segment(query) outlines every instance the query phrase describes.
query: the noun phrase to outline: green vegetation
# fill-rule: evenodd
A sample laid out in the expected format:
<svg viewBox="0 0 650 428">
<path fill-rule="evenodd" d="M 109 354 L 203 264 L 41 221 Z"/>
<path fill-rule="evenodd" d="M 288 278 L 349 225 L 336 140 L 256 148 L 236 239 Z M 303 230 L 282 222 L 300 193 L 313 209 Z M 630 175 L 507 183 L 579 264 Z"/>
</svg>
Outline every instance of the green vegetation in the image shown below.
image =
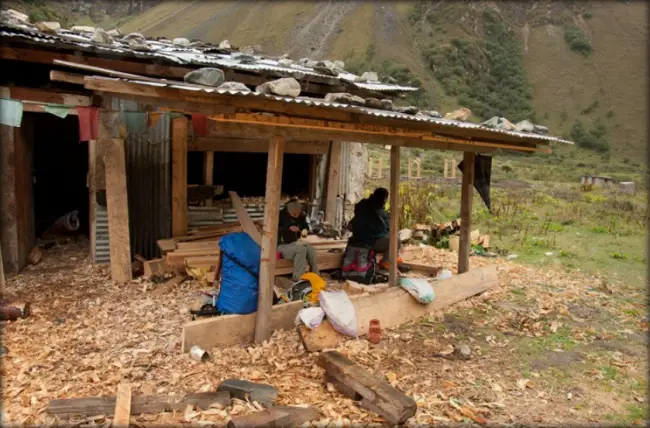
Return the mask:
<svg viewBox="0 0 650 428">
<path fill-rule="evenodd" d="M 585 19 L 589 19 L 593 18 L 593 14 L 589 12 L 585 12 L 584 11 L 583 16 Z"/>
<path fill-rule="evenodd" d="M 571 50 L 581 54 L 587 56 L 593 51 L 591 43 L 581 29 L 574 24 L 567 24 L 564 28 L 564 38 Z"/>
<path fill-rule="evenodd" d="M 586 129 L 582 122 L 577 119 L 571 129 L 570 137 L 578 146 L 586 149 L 593 150 L 600 153 L 604 153 L 609 151 L 609 144 L 605 137 L 607 132 L 605 125 L 599 120 L 594 121 L 591 128 Z"/>
<path fill-rule="evenodd" d="M 442 85 L 448 95 L 457 96 L 460 104 L 471 109 L 474 114 L 484 119 L 497 115 L 507 117 L 512 121 L 534 118 L 531 90 L 523 65 L 522 46 L 512 29 L 507 27 L 500 16 L 489 8 L 483 11 L 484 29 L 484 38 L 479 43 L 457 38 L 452 39 L 450 44 L 436 46 L 432 45 L 423 53 L 428 65 Z"/>
</svg>

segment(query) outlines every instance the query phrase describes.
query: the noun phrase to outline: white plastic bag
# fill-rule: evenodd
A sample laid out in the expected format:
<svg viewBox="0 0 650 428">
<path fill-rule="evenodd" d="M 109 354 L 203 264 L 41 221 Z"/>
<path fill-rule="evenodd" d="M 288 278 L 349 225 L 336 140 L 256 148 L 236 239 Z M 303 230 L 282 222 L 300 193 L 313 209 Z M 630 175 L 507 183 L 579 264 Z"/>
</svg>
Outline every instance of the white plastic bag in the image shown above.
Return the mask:
<svg viewBox="0 0 650 428">
<path fill-rule="evenodd" d="M 321 324 L 324 318 L 325 314 L 324 310 L 320 307 L 308 307 L 300 310 L 296 318 L 295 323 L 297 325 L 302 322 L 304 324 L 310 329 L 314 329 Z"/>
<path fill-rule="evenodd" d="M 419 303 L 426 304 L 431 302 L 435 299 L 435 294 L 433 288 L 427 280 L 419 278 L 401 278 L 399 281 L 399 285 L 415 298 Z"/>
<path fill-rule="evenodd" d="M 439 280 L 443 280 L 448 279 L 452 277 L 452 272 L 448 270 L 442 270 L 438 275 L 436 279 Z"/>
<path fill-rule="evenodd" d="M 325 312 L 329 321 L 335 330 L 342 334 L 357 338 L 357 321 L 355 309 L 346 292 L 341 289 L 336 291 L 320 291 L 319 298 L 321 307 Z"/>
</svg>

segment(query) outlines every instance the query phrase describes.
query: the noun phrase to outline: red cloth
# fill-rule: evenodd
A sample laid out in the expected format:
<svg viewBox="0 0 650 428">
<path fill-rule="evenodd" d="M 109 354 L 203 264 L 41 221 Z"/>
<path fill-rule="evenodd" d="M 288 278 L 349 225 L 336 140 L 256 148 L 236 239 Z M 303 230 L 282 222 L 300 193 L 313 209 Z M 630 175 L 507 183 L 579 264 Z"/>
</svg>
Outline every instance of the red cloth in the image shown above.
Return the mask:
<svg viewBox="0 0 650 428">
<path fill-rule="evenodd" d="M 207 135 L 208 133 L 208 120 L 207 116 L 199 114 L 192 114 L 192 122 L 194 131 L 194 135 L 198 136 Z"/>
<path fill-rule="evenodd" d="M 280 251 L 277 251 L 276 254 L 276 260 L 278 260 L 282 258 L 282 255 Z"/>
<path fill-rule="evenodd" d="M 77 106 L 77 111 L 79 123 L 79 142 L 83 141 L 98 140 L 99 109 L 96 107 L 87 107 Z"/>
</svg>

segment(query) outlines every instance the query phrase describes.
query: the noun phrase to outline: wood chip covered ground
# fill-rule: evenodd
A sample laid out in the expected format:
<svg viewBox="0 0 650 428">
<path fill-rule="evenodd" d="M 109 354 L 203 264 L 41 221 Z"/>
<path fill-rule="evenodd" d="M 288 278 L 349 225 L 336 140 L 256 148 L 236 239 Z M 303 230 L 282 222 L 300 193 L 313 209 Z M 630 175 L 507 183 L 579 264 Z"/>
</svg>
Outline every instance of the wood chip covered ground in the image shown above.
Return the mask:
<svg viewBox="0 0 650 428">
<path fill-rule="evenodd" d="M 501 259 L 470 257 L 471 267 L 497 264 L 500 272 L 500 287 L 451 307 L 442 313 L 383 332 L 380 344 L 372 345 L 364 339 L 346 341 L 337 350 L 416 400 L 418 412 L 406 424 L 441 423 L 586 423 L 607 420 L 608 415 L 627 411 L 632 404 L 646 405 L 645 389 L 641 383 L 647 371 L 645 340 L 648 325 L 631 289 L 578 273 L 526 267 Z M 310 405 L 323 413 L 313 426 L 340 426 L 357 423 L 381 425 L 384 421 L 376 414 L 365 410 L 324 382 L 324 371 L 317 363 L 318 353 L 306 353 L 296 331 L 279 331 L 263 346 L 248 345 L 209 350 L 213 360 L 203 364 L 180 352 L 181 327 L 191 319 L 186 307 L 205 285 L 193 280 L 184 281 L 167 293 L 156 296 L 153 291 L 162 286 L 139 278 L 124 286 L 111 282 L 109 268 L 91 265 L 84 242 L 47 250 L 42 262 L 9 279 L 3 298 L 6 302 L 32 302 L 32 317 L 3 324 L 3 344 L 9 351 L 2 359 L 2 422 L 14 424 L 67 424 L 44 412 L 51 399 L 116 395 L 119 383 L 130 383 L 133 397 L 144 395 L 180 396 L 192 393 L 214 391 L 223 379 L 236 378 L 271 384 L 279 390 L 277 405 Z M 258 412 L 257 404 L 234 400 L 232 406 L 201 411 L 189 408 L 181 412 L 131 416 L 134 426 L 170 425 L 223 425 L 232 417 Z M 416 246 L 404 254 L 404 260 L 438 266 L 455 271 L 456 254 Z M 470 344 L 473 354 L 471 361 L 436 357 L 461 342 Z M 87 426 L 109 426 L 113 415 L 99 415 L 75 421 Z"/>
</svg>

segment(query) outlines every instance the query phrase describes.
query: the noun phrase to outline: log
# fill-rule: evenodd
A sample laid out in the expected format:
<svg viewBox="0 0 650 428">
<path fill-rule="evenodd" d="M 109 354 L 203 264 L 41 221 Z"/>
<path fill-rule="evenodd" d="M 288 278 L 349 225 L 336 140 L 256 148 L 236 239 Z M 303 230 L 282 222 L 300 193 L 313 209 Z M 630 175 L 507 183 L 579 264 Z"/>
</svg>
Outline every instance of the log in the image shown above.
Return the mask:
<svg viewBox="0 0 650 428">
<path fill-rule="evenodd" d="M 324 368 L 336 387 L 349 398 L 359 401 L 361 406 L 377 413 L 391 424 L 402 424 L 415 415 L 417 408 L 415 401 L 400 391 L 355 363 L 337 351 L 330 351 L 319 354 L 318 364 Z"/>
<path fill-rule="evenodd" d="M 144 272 L 144 276 L 148 277 L 155 276 L 163 276 L 168 270 L 167 266 L 163 258 L 146 261 L 143 264 Z"/>
<path fill-rule="evenodd" d="M 264 427 L 285 428 L 292 428 L 317 419 L 320 417 L 320 413 L 316 408 L 310 407 L 282 406 L 276 406 L 272 408 L 252 414 L 235 417 L 230 420 L 227 425 L 228 428 L 260 428 Z"/>
<path fill-rule="evenodd" d="M 230 405 L 230 394 L 226 391 L 208 392 L 189 394 L 184 397 L 166 396 L 134 396 L 131 400 L 130 415 L 179 411 L 183 411 L 188 405 L 192 405 L 202 410 L 207 410 L 213 403 L 220 403 L 224 408 Z M 116 397 L 86 397 L 84 398 L 56 399 L 49 402 L 45 412 L 51 415 L 68 416 L 79 415 L 83 416 L 108 415 L 115 413 Z"/>
</svg>

